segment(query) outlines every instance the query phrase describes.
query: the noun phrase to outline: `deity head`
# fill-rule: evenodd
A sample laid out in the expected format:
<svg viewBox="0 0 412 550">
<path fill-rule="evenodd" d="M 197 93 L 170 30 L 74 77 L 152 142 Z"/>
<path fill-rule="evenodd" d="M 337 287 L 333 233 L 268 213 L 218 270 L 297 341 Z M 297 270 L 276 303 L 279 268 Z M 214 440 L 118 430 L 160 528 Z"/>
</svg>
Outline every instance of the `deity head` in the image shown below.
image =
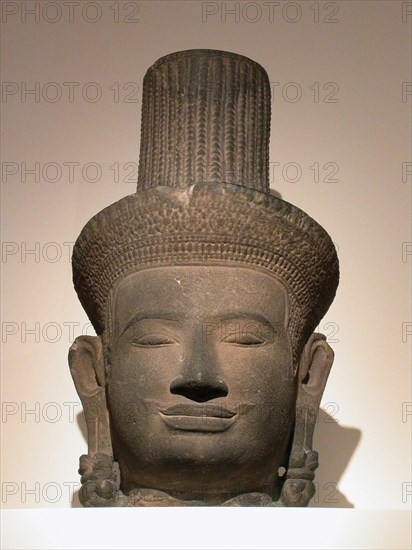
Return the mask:
<svg viewBox="0 0 412 550">
<path fill-rule="evenodd" d="M 313 433 L 320 402 L 334 356 L 324 336 L 314 331 L 335 297 L 339 276 L 337 253 L 328 233 L 302 210 L 278 198 L 269 188 L 270 84 L 265 70 L 253 60 L 233 53 L 211 50 L 189 50 L 162 57 L 145 74 L 143 89 L 141 146 L 137 192 L 104 209 L 87 223 L 76 242 L 73 255 L 74 286 L 98 336 L 79 336 L 69 351 L 69 365 L 84 409 L 88 436 L 88 453 L 80 458 L 81 487 L 80 500 L 86 506 L 206 505 L 305 506 L 313 495 L 317 454 L 312 448 Z"/>
</svg>

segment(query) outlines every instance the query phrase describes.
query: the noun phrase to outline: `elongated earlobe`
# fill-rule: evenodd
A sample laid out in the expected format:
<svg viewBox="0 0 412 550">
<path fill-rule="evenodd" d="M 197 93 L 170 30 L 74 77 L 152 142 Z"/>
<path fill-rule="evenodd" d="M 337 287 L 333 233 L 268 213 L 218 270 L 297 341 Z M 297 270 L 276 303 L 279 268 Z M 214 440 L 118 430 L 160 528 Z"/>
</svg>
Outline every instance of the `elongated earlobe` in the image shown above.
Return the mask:
<svg viewBox="0 0 412 550">
<path fill-rule="evenodd" d="M 312 449 L 314 430 L 321 400 L 333 361 L 334 355 L 333 351 L 328 344 L 324 335 L 314 332 L 309 339 L 302 354 L 299 369 L 299 374 L 296 408 L 296 417 L 293 443 L 284 483 L 282 488 L 281 499 L 285 506 L 306 506 L 315 493 L 315 486 L 313 481 L 318 463 L 318 453 Z"/>
<path fill-rule="evenodd" d="M 109 420 L 105 390 L 105 375 L 102 343 L 100 337 L 92 336 L 79 336 L 69 350 L 69 365 L 76 389 L 82 403 L 87 425 L 88 443 L 88 455 L 92 456 L 97 453 L 112 454 Z"/>
<path fill-rule="evenodd" d="M 87 426 L 88 454 L 80 456 L 80 469 L 82 487 L 79 494 L 80 501 L 85 506 L 113 506 L 119 487 L 115 473 L 108 412 L 105 389 L 105 377 L 103 349 L 100 337 L 88 336 L 79 336 L 69 350 L 69 365 L 75 386 L 82 403 Z"/>
</svg>

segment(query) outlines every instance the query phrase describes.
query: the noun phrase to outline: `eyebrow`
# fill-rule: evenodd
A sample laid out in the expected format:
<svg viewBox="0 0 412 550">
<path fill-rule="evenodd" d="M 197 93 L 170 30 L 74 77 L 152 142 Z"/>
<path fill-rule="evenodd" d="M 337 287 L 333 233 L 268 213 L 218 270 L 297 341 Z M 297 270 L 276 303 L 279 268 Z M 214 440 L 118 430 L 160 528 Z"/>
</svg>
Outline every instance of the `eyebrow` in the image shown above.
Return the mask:
<svg viewBox="0 0 412 550">
<path fill-rule="evenodd" d="M 172 321 L 178 321 L 176 322 L 182 321 L 183 318 L 173 315 L 165 313 L 143 312 L 138 312 L 126 323 L 125 327 L 121 330 L 120 337 L 133 325 L 143 320 L 148 319 L 158 320 L 163 321 L 163 320 Z"/>
<path fill-rule="evenodd" d="M 259 322 L 263 324 L 269 325 L 271 326 L 278 325 L 278 321 L 271 322 L 271 321 L 267 319 L 264 315 L 254 313 L 246 312 L 235 312 L 230 314 L 224 315 L 218 318 L 223 322 L 227 322 L 239 320 L 251 320 Z"/>
<path fill-rule="evenodd" d="M 249 321 L 250 320 L 258 322 L 273 328 L 279 327 L 279 321 L 270 322 L 264 315 L 247 312 L 234 312 L 221 316 L 215 316 L 218 318 L 211 318 L 204 321 L 205 322 L 227 322 L 243 320 Z M 166 313 L 152 312 L 138 312 L 127 322 L 120 334 L 121 336 L 133 325 L 143 320 L 148 319 L 163 321 L 163 320 L 170 321 L 180 322 L 188 318 L 185 316 L 178 316 Z"/>
</svg>

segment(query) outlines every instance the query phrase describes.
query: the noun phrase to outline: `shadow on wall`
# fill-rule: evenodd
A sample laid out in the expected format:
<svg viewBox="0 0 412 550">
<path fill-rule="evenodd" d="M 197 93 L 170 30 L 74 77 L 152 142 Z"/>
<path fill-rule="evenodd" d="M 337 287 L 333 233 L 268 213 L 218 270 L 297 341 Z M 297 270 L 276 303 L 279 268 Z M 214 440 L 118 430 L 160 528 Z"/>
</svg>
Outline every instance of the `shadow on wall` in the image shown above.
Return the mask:
<svg viewBox="0 0 412 550">
<path fill-rule="evenodd" d="M 313 447 L 319 454 L 319 462 L 320 466 L 316 472 L 315 485 L 316 483 L 316 492 L 314 497 L 310 503 L 309 507 L 353 508 L 354 506 L 339 489 L 339 483 L 358 445 L 361 438 L 361 431 L 356 428 L 343 426 L 333 417 L 337 411 L 327 411 L 320 408 L 314 435 L 314 442 Z"/>
<path fill-rule="evenodd" d="M 319 454 L 320 466 L 316 473 L 315 483 L 316 487 L 316 493 L 310 504 L 310 507 L 353 508 L 354 506 L 339 489 L 339 483 L 361 438 L 361 433 L 359 429 L 342 426 L 333 416 L 336 411 L 327 411 L 320 409 L 314 437 L 314 448 Z M 87 428 L 84 413 L 80 412 L 77 416 L 78 425 L 87 443 Z M 78 490 L 74 493 L 71 507 L 81 507 L 78 494 Z"/>
</svg>

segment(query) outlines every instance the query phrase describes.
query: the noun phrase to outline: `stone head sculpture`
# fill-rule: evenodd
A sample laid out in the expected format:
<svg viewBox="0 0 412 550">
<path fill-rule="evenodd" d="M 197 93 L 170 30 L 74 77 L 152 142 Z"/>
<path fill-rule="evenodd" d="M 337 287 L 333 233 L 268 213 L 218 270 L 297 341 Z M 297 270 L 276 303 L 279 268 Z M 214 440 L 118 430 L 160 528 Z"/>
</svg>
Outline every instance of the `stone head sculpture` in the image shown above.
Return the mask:
<svg viewBox="0 0 412 550">
<path fill-rule="evenodd" d="M 313 332 L 334 298 L 339 276 L 336 249 L 325 230 L 300 209 L 274 196 L 269 189 L 270 86 L 265 70 L 252 60 L 236 54 L 211 50 L 189 50 L 162 57 L 148 71 L 144 79 L 140 160 L 137 192 L 104 209 L 89 221 L 76 242 L 73 255 L 74 286 L 98 336 L 79 336 L 69 351 L 71 373 L 84 408 L 88 433 L 88 454 L 80 458 L 82 481 L 80 500 L 85 506 L 198 505 L 243 505 L 306 506 L 313 494 L 317 454 L 312 448 L 312 437 L 322 394 L 334 356 L 323 335 Z"/>
</svg>

